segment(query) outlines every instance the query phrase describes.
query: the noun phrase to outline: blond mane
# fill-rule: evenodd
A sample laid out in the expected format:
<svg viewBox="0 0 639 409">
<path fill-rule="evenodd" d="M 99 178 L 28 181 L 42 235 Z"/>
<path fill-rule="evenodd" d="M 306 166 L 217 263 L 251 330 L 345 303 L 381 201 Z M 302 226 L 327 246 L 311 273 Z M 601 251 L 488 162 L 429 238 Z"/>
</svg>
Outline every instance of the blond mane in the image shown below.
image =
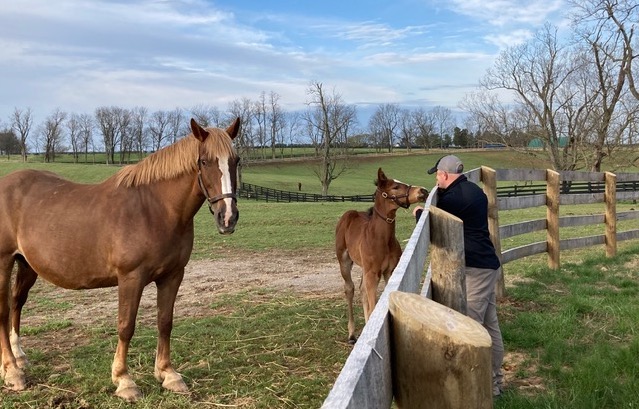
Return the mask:
<svg viewBox="0 0 639 409">
<path fill-rule="evenodd" d="M 176 178 L 185 173 L 196 171 L 199 154 L 200 141 L 190 134 L 175 143 L 157 151 L 136 164 L 123 167 L 116 175 L 116 186 L 132 187 L 149 184 L 158 181 Z M 216 128 L 207 128 L 209 136 L 204 143 L 205 155 L 211 157 L 228 157 L 235 154 L 231 139 L 223 130 Z"/>
</svg>

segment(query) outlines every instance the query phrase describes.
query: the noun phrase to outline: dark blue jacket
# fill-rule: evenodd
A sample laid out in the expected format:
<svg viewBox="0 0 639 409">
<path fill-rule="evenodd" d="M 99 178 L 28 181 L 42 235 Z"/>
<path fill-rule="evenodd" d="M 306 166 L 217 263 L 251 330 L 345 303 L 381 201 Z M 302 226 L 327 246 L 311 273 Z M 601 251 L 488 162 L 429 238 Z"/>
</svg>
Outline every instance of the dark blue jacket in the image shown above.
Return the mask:
<svg viewBox="0 0 639 409">
<path fill-rule="evenodd" d="M 490 238 L 488 226 L 488 204 L 486 195 L 478 185 L 468 180 L 465 175 L 461 175 L 446 189 L 438 188 L 438 196 L 437 207 L 463 220 L 463 228 L 466 266 L 478 268 L 495 269 L 500 268 L 500 262 Z M 422 215 L 418 213 L 417 218 Z"/>
</svg>

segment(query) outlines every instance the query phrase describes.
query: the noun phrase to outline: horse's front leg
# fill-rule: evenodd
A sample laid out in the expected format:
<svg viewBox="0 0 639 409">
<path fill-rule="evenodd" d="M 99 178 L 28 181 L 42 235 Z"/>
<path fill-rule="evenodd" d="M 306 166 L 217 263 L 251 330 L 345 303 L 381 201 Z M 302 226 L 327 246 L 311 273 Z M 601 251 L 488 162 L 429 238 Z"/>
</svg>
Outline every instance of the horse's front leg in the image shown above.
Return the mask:
<svg viewBox="0 0 639 409">
<path fill-rule="evenodd" d="M 172 275 L 156 281 L 157 291 L 157 305 L 158 315 L 157 319 L 158 329 L 158 340 L 154 373 L 157 380 L 161 382 L 163 387 L 168 390 L 175 392 L 188 392 L 188 389 L 180 374 L 176 372 L 171 363 L 170 354 L 170 339 L 173 322 L 174 305 L 178 290 L 183 278 L 184 272 L 184 268 Z"/>
<path fill-rule="evenodd" d="M 11 345 L 13 353 L 16 359 L 17 365 L 21 368 L 25 368 L 28 363 L 27 357 L 21 347 L 20 339 L 21 317 L 22 309 L 27 300 L 29 292 L 35 283 L 38 277 L 35 271 L 24 261 L 18 261 L 18 269 L 13 288 L 11 311 L 11 322 L 12 328 L 10 336 Z"/>
<path fill-rule="evenodd" d="M 118 342 L 112 366 L 112 381 L 117 387 L 115 395 L 129 402 L 134 402 L 141 398 L 142 394 L 138 387 L 129 374 L 127 366 L 127 358 L 130 342 L 133 336 L 135 328 L 135 322 L 144 285 L 141 281 L 130 277 L 125 277 L 120 279 L 118 286 Z"/>
</svg>

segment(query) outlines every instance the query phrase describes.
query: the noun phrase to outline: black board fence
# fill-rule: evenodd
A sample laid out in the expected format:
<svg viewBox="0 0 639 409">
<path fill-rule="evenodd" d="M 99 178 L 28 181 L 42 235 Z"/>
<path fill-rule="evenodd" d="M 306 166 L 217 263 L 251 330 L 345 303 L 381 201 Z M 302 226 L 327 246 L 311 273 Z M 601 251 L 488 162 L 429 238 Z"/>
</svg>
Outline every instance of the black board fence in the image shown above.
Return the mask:
<svg viewBox="0 0 639 409">
<path fill-rule="evenodd" d="M 242 183 L 239 192 L 239 197 L 243 199 L 271 202 L 370 202 L 374 202 L 374 194 L 345 196 L 329 195 L 313 194 L 280 190 L 259 186 L 247 183 Z"/>
</svg>

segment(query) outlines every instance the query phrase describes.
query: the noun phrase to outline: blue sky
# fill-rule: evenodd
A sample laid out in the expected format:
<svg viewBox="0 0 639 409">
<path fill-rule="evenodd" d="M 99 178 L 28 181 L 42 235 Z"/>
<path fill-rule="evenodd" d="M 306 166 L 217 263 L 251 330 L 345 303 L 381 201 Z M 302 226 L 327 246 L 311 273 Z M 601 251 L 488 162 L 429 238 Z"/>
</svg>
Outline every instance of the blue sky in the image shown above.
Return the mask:
<svg viewBox="0 0 639 409">
<path fill-rule="evenodd" d="M 188 108 L 199 104 L 214 105 L 224 112 L 230 101 L 246 98 L 257 99 L 261 92 L 277 92 L 284 110 L 303 109 L 308 98 L 307 91 L 310 81 L 318 81 L 341 95 L 344 101 L 364 111 L 383 103 L 396 103 L 408 107 L 441 105 L 456 111 L 458 102 L 475 87 L 502 49 L 526 40 L 547 21 L 561 25 L 563 0 L 425 0 L 321 1 L 187 0 L 183 1 L 103 0 L 21 0 L 0 2 L 0 123 L 5 124 L 15 107 L 32 109 L 35 122 L 39 123 L 56 108 L 75 113 L 93 113 L 98 106 L 146 107 L 150 110 Z"/>
</svg>

